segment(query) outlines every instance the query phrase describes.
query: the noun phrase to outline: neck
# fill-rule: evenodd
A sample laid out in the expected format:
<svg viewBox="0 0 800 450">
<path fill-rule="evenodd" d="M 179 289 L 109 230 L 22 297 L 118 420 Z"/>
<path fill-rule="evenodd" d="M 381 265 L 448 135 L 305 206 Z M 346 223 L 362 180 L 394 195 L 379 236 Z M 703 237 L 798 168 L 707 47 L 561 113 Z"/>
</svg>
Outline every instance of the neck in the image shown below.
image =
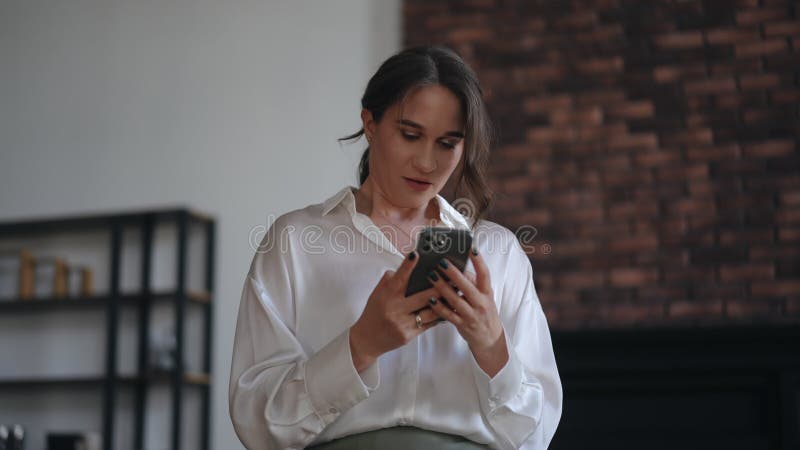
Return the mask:
<svg viewBox="0 0 800 450">
<path fill-rule="evenodd" d="M 369 176 L 355 194 L 357 211 L 368 216 L 375 216 L 384 217 L 391 221 L 402 223 L 405 222 L 416 222 L 431 219 L 439 219 L 439 214 L 438 203 L 435 198 L 430 199 L 425 205 L 417 207 L 406 207 L 398 206 L 392 202 L 389 198 Z"/>
</svg>

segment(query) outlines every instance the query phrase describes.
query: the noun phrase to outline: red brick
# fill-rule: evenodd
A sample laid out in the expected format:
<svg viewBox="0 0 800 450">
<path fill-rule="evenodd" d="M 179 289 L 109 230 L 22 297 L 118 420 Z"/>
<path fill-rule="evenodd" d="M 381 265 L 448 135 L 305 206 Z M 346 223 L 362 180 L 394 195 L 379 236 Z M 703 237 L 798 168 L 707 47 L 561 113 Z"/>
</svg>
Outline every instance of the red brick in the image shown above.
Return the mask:
<svg viewBox="0 0 800 450">
<path fill-rule="evenodd" d="M 688 166 L 668 167 L 660 167 L 656 168 L 655 176 L 658 181 L 677 181 L 698 180 L 707 179 L 709 173 L 707 164 L 693 164 Z"/>
<path fill-rule="evenodd" d="M 574 142 L 576 139 L 577 133 L 574 128 L 566 127 L 542 127 L 530 129 L 527 133 L 527 139 L 532 142 L 537 144 L 570 143 Z"/>
<path fill-rule="evenodd" d="M 548 146 L 529 144 L 523 144 L 521 145 L 514 145 L 504 146 L 497 149 L 497 153 L 504 158 L 520 159 L 525 160 L 534 159 L 538 161 L 549 158 L 552 154 L 552 148 Z"/>
<path fill-rule="evenodd" d="M 775 213 L 775 219 L 778 224 L 796 224 L 800 223 L 800 208 L 796 208 L 789 209 L 781 209 Z"/>
<path fill-rule="evenodd" d="M 800 228 L 780 228 L 778 231 L 778 240 L 781 242 L 800 242 Z"/>
<path fill-rule="evenodd" d="M 558 95 L 556 96 L 540 97 L 528 98 L 523 103 L 523 111 L 530 114 L 543 113 L 548 113 L 555 109 L 570 108 L 573 102 L 572 97 L 568 95 Z"/>
<path fill-rule="evenodd" d="M 776 74 L 761 74 L 757 75 L 745 75 L 740 77 L 740 87 L 744 90 L 752 90 L 773 88 L 780 85 L 780 77 Z"/>
<path fill-rule="evenodd" d="M 513 77 L 524 83 L 538 83 L 560 79 L 565 75 L 565 68 L 555 64 L 544 64 L 544 65 L 524 67 L 513 69 L 511 73 Z"/>
<path fill-rule="evenodd" d="M 666 205 L 667 212 L 673 215 L 686 215 L 701 214 L 713 211 L 715 210 L 715 204 L 711 199 L 695 198 L 687 198 L 671 202 Z"/>
<path fill-rule="evenodd" d="M 745 280 L 755 280 L 774 279 L 775 275 L 775 269 L 773 264 L 751 264 L 733 265 L 725 264 L 719 267 L 720 280 L 723 282 L 733 282 Z"/>
<path fill-rule="evenodd" d="M 700 318 L 707 319 L 714 316 L 721 317 L 723 309 L 723 300 L 719 299 L 703 300 L 679 300 L 670 301 L 668 305 L 668 317 L 676 319 L 685 319 L 690 318 L 695 319 Z"/>
<path fill-rule="evenodd" d="M 550 224 L 552 221 L 552 215 L 550 211 L 542 209 L 531 209 L 524 212 L 513 214 L 508 216 L 508 221 L 518 226 L 524 225 L 539 226 L 544 226 Z"/>
<path fill-rule="evenodd" d="M 795 152 L 796 145 L 794 141 L 789 139 L 784 140 L 776 140 L 766 141 L 758 144 L 750 145 L 746 145 L 743 150 L 743 155 L 747 157 L 771 157 L 789 155 Z"/>
<path fill-rule="evenodd" d="M 613 150 L 649 149 L 654 149 L 658 147 L 658 140 L 656 135 L 652 133 L 641 133 L 637 134 L 629 134 L 614 136 L 608 141 L 608 147 Z"/>
<path fill-rule="evenodd" d="M 558 109 L 555 110 L 550 113 L 550 120 L 553 125 L 567 125 L 571 124 L 590 125 L 600 125 L 603 121 L 603 111 L 598 107 L 591 108 L 588 108 L 576 110 Z"/>
<path fill-rule="evenodd" d="M 669 165 L 679 163 L 682 159 L 680 151 L 675 149 L 668 149 L 664 150 L 653 150 L 645 152 L 639 152 L 634 155 L 635 164 L 645 167 L 651 167 Z"/>
<path fill-rule="evenodd" d="M 776 36 L 783 36 L 800 35 L 800 21 L 788 21 L 784 22 L 779 22 L 766 24 L 764 28 L 765 36 L 769 37 Z"/>
<path fill-rule="evenodd" d="M 595 254 L 599 247 L 598 243 L 594 240 L 578 239 L 573 239 L 566 241 L 557 243 L 553 245 L 554 249 L 554 256 L 561 258 L 586 257 Z"/>
<path fill-rule="evenodd" d="M 605 108 L 606 114 L 611 118 L 618 119 L 637 119 L 650 118 L 654 116 L 654 108 L 651 101 L 638 101 L 636 102 L 628 102 L 616 105 L 613 105 Z"/>
<path fill-rule="evenodd" d="M 783 89 L 779 90 L 775 90 L 771 92 L 771 99 L 773 103 L 780 104 L 793 104 L 800 103 L 800 90 L 788 89 Z"/>
<path fill-rule="evenodd" d="M 612 24 L 608 25 L 598 25 L 594 27 L 589 31 L 574 33 L 573 38 L 576 42 L 584 44 L 593 44 L 597 42 L 606 42 L 618 37 L 622 37 L 624 34 L 624 28 L 619 24 Z"/>
<path fill-rule="evenodd" d="M 595 126 L 584 126 L 578 127 L 578 141 L 585 143 L 589 143 L 597 145 L 598 141 L 603 142 L 615 137 L 627 134 L 627 128 L 625 124 L 621 124 L 614 124 Z"/>
<path fill-rule="evenodd" d="M 597 23 L 597 14 L 593 11 L 587 10 L 580 12 L 572 12 L 560 17 L 553 21 L 553 26 L 560 29 L 567 28 L 585 28 Z"/>
<path fill-rule="evenodd" d="M 579 72 L 590 74 L 606 74 L 621 73 L 624 68 L 624 62 L 623 58 L 618 56 L 619 57 L 607 58 L 594 58 L 576 62 L 576 67 Z"/>
<path fill-rule="evenodd" d="M 610 277 L 610 285 L 618 287 L 627 287 L 644 286 L 657 281 L 658 279 L 658 270 L 649 268 L 632 268 L 615 268 L 611 270 Z"/>
<path fill-rule="evenodd" d="M 752 296 L 765 297 L 795 296 L 800 295 L 800 280 L 788 280 L 784 281 L 774 280 L 776 281 L 762 282 L 754 282 L 751 286 L 751 292 Z"/>
<path fill-rule="evenodd" d="M 558 212 L 559 218 L 565 220 L 571 220 L 583 222 L 583 221 L 590 222 L 598 222 L 604 219 L 605 215 L 602 207 L 598 206 L 594 206 L 590 207 L 583 207 L 570 210 L 566 210 Z"/>
<path fill-rule="evenodd" d="M 742 57 L 749 57 L 773 54 L 785 51 L 787 47 L 785 40 L 779 39 L 773 39 L 752 43 L 735 45 L 735 54 L 737 58 Z"/>
<path fill-rule="evenodd" d="M 658 249 L 659 244 L 659 240 L 657 236 L 651 235 L 635 235 L 631 236 L 622 236 L 614 238 L 608 242 L 609 251 L 621 253 L 639 252 Z"/>
<path fill-rule="evenodd" d="M 638 202 L 630 201 L 624 201 L 626 202 L 615 203 L 609 206 L 609 216 L 616 220 L 633 218 L 652 217 L 657 217 L 659 213 L 659 207 L 657 202 L 646 202 L 642 201 Z"/>
<path fill-rule="evenodd" d="M 721 231 L 719 234 L 719 241 L 721 245 L 726 246 L 741 244 L 766 243 L 771 243 L 774 239 L 774 234 L 772 229 L 766 229 L 764 230 L 749 230 Z"/>
<path fill-rule="evenodd" d="M 692 128 L 694 129 L 679 130 L 666 134 L 662 138 L 662 143 L 669 145 L 675 145 L 679 144 L 690 145 L 696 145 L 713 144 L 713 131 L 709 128 Z"/>
<path fill-rule="evenodd" d="M 791 190 L 793 191 L 783 192 L 780 196 L 780 200 L 781 204 L 795 206 L 800 205 L 800 190 Z"/>
<path fill-rule="evenodd" d="M 605 276 L 602 272 L 590 271 L 572 271 L 556 274 L 558 286 L 573 289 L 577 289 L 603 286 L 605 282 Z"/>
<path fill-rule="evenodd" d="M 739 11 L 736 15 L 736 21 L 738 25 L 752 25 L 768 21 L 781 19 L 789 17 L 789 13 L 786 8 L 771 8 L 767 9 L 754 9 Z"/>
<path fill-rule="evenodd" d="M 694 95 L 703 95 L 716 94 L 736 91 L 736 84 L 733 77 L 725 77 L 721 78 L 710 79 L 686 82 L 684 86 L 684 90 L 687 94 Z"/>
<path fill-rule="evenodd" d="M 721 147 L 717 146 L 713 147 L 691 147 L 687 149 L 687 157 L 689 161 L 707 161 L 727 159 L 734 159 L 740 157 L 740 150 L 737 144 L 733 144 Z"/>
<path fill-rule="evenodd" d="M 658 66 L 653 69 L 653 78 L 659 83 L 667 83 L 689 78 L 704 78 L 706 75 L 707 66 L 703 63 L 696 63 L 677 66 Z"/>
<path fill-rule="evenodd" d="M 487 41 L 492 38 L 493 34 L 491 29 L 484 27 L 477 27 L 473 28 L 466 28 L 454 29 L 448 32 L 448 40 L 454 42 L 462 42 Z"/>
<path fill-rule="evenodd" d="M 733 44 L 757 41 L 760 40 L 760 34 L 757 28 L 750 29 L 733 27 L 731 28 L 720 28 L 707 30 L 704 32 L 708 43 L 712 45 L 727 44 Z"/>
<path fill-rule="evenodd" d="M 703 36 L 701 32 L 697 31 L 690 31 L 686 32 L 679 32 L 656 36 L 654 39 L 656 46 L 667 49 L 676 49 L 695 48 L 703 46 Z"/>
<path fill-rule="evenodd" d="M 741 298 L 728 300 L 725 305 L 726 311 L 726 315 L 731 318 L 743 319 L 764 318 L 780 314 L 780 303 L 751 299 L 745 299 Z"/>
<path fill-rule="evenodd" d="M 626 94 L 624 90 L 610 89 L 580 92 L 576 93 L 576 104 L 582 106 L 588 105 L 595 106 L 600 104 L 605 106 L 605 105 L 624 102 L 626 98 Z"/>
</svg>

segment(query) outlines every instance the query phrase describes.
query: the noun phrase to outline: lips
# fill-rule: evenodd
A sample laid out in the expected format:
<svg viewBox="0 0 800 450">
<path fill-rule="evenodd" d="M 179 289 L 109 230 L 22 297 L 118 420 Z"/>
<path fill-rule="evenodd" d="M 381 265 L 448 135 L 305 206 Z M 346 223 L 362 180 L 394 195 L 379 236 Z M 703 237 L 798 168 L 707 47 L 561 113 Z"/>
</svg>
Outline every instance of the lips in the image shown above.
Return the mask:
<svg viewBox="0 0 800 450">
<path fill-rule="evenodd" d="M 403 177 L 408 180 L 417 182 L 418 183 L 431 184 L 433 183 L 420 179 L 411 178 L 407 177 Z"/>
</svg>

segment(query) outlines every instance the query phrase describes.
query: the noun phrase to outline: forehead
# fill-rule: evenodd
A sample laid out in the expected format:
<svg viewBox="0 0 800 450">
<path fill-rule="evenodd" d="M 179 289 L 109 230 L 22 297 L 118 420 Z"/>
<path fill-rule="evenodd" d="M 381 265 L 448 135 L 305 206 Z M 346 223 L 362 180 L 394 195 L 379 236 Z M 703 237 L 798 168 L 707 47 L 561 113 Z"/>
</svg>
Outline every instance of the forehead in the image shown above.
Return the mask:
<svg viewBox="0 0 800 450">
<path fill-rule="evenodd" d="M 413 121 L 434 132 L 463 131 L 464 125 L 463 113 L 459 99 L 448 89 L 440 85 L 418 87 L 410 91 L 405 98 L 395 105 L 396 110 L 394 116 L 396 120 L 405 119 Z"/>
</svg>

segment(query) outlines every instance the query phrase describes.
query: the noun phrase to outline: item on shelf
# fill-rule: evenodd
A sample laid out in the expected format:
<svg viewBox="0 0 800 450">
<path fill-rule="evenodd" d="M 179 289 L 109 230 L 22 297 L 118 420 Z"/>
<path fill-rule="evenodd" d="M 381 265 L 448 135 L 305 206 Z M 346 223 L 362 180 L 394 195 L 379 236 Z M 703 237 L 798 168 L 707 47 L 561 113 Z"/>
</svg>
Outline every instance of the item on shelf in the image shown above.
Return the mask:
<svg viewBox="0 0 800 450">
<path fill-rule="evenodd" d="M 17 295 L 19 264 L 20 260 L 19 255 L 19 251 L 5 250 L 0 251 L 0 301 L 14 299 Z M 4 448 L 0 446 L 0 450 Z"/>
<path fill-rule="evenodd" d="M 100 450 L 102 446 L 102 439 L 100 434 L 96 432 L 51 432 L 47 434 L 47 450 Z"/>
<path fill-rule="evenodd" d="M 70 267 L 69 274 L 69 297 L 88 297 L 93 295 L 93 273 L 90 267 L 83 266 L 77 267 Z"/>
<path fill-rule="evenodd" d="M 66 263 L 63 259 L 56 257 L 51 258 L 40 258 L 36 260 L 35 269 L 35 284 L 36 288 L 35 293 L 35 297 L 45 297 L 64 298 L 68 294 L 67 289 L 68 267 Z"/>
<path fill-rule="evenodd" d="M 32 254 L 26 250 L 20 250 L 20 257 L 19 273 L 18 286 L 18 297 L 21 299 L 31 299 L 34 297 L 35 287 L 35 260 Z"/>
<path fill-rule="evenodd" d="M 34 291 L 34 280 L 35 260 L 29 251 L 24 249 L 8 250 L 0 251 L 0 299 L 29 299 L 33 297 Z"/>
<path fill-rule="evenodd" d="M 8 446 L 9 436 L 10 434 L 8 429 L 5 425 L 1 424 L 0 425 L 0 450 L 8 450 Z"/>
<path fill-rule="evenodd" d="M 6 444 L 8 450 L 25 450 L 25 428 L 18 424 L 13 425 Z"/>
<path fill-rule="evenodd" d="M 177 344 L 175 334 L 171 329 L 163 329 L 159 332 L 156 332 L 151 335 L 150 354 L 150 370 L 157 372 L 167 372 L 176 368 L 175 359 Z"/>
</svg>

